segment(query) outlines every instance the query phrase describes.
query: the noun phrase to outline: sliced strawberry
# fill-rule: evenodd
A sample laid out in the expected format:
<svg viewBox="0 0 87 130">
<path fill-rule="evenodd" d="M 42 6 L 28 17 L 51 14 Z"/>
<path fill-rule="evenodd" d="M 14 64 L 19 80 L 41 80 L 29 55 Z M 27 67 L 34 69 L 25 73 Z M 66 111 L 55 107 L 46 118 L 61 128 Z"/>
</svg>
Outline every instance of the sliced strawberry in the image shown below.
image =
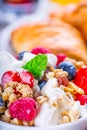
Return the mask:
<svg viewBox="0 0 87 130">
<path fill-rule="evenodd" d="M 29 85 L 31 88 L 34 86 L 34 77 L 30 72 L 26 71 L 27 72 L 24 71 L 22 72 L 20 72 L 20 76 L 21 80 L 20 81 L 21 83 Z"/>
<path fill-rule="evenodd" d="M 3 86 L 7 83 L 11 81 L 15 81 L 21 83 L 29 85 L 31 88 L 34 86 L 34 76 L 29 72 L 24 72 L 24 71 L 19 73 L 19 72 L 8 71 L 4 73 L 1 79 L 2 86 Z"/>
<path fill-rule="evenodd" d="M 87 68 L 81 68 L 77 73 L 75 78 L 73 82 L 79 87 L 83 89 L 86 95 L 87 93 Z"/>
<path fill-rule="evenodd" d="M 3 86 L 7 83 L 11 81 L 17 81 L 17 83 L 20 79 L 19 73 L 18 72 L 8 71 L 4 73 L 1 79 L 2 86 Z"/>
<path fill-rule="evenodd" d="M 76 94 L 76 100 L 80 101 L 81 106 L 82 105 L 87 104 L 87 95 L 84 95 Z"/>
</svg>

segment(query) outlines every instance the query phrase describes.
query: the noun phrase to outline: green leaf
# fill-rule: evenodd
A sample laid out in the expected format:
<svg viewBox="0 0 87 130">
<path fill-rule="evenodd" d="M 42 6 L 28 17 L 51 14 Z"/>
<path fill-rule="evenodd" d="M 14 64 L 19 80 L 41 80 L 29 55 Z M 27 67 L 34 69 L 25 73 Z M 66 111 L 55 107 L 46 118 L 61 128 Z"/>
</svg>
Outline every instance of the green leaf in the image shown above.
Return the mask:
<svg viewBox="0 0 87 130">
<path fill-rule="evenodd" d="M 38 55 L 37 55 L 32 59 L 26 63 L 23 67 L 25 69 L 29 71 L 36 77 L 37 77 L 41 76 L 43 71 L 46 69 L 48 59 L 46 55 L 44 54 L 40 54 Z"/>
</svg>

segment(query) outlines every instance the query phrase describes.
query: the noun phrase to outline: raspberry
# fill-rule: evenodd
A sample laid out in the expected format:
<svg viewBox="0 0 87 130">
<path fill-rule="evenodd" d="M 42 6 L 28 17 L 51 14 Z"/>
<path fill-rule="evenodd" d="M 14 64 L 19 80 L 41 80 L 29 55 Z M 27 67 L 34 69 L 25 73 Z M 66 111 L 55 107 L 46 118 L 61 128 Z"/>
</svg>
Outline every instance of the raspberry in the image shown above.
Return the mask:
<svg viewBox="0 0 87 130">
<path fill-rule="evenodd" d="M 82 68 L 79 70 L 78 71 L 76 74 L 76 76 L 73 82 L 79 87 L 83 89 L 86 95 L 87 93 L 87 68 Z"/>
<path fill-rule="evenodd" d="M 32 98 L 21 98 L 13 102 L 9 105 L 9 109 L 10 115 L 14 118 L 16 118 L 23 121 L 31 121 L 35 118 L 36 114 L 36 103 L 34 99 Z"/>
<path fill-rule="evenodd" d="M 87 104 L 87 95 L 84 95 L 76 94 L 76 100 L 79 100 L 81 105 Z"/>
<path fill-rule="evenodd" d="M 26 72 L 22 71 L 24 72 L 20 72 L 20 78 L 21 80 L 20 81 L 21 83 L 29 85 L 31 88 L 34 86 L 34 77 L 31 73 L 27 71 Z"/>
<path fill-rule="evenodd" d="M 63 62 L 66 57 L 66 55 L 61 53 L 60 52 L 57 56 L 57 60 L 58 58 L 56 66 L 58 66 L 59 63 Z"/>
<path fill-rule="evenodd" d="M 41 47 L 37 47 L 37 48 L 32 49 L 31 53 L 36 54 L 36 55 L 39 54 L 46 54 L 51 52 L 47 49 Z"/>
<path fill-rule="evenodd" d="M 17 81 L 17 83 L 20 79 L 19 73 L 18 72 L 8 71 L 4 73 L 1 79 L 2 86 L 3 86 L 7 83 L 11 81 Z"/>
</svg>

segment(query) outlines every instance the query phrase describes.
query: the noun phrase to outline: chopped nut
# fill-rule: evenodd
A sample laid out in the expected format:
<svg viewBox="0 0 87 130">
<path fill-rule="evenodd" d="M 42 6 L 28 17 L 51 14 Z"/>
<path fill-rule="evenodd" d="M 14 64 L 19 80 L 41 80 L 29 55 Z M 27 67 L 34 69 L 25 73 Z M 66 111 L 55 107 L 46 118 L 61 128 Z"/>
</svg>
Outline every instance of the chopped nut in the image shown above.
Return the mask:
<svg viewBox="0 0 87 130">
<path fill-rule="evenodd" d="M 2 115 L 1 120 L 5 122 L 9 122 L 8 123 L 10 122 L 10 118 L 4 115 Z"/>
<path fill-rule="evenodd" d="M 69 58 L 65 58 L 65 61 L 69 61 L 74 64 L 77 69 L 79 69 L 85 67 L 85 65 L 83 61 L 76 61 L 75 59 Z"/>
<path fill-rule="evenodd" d="M 14 102 L 12 101 L 16 100 L 16 95 L 15 94 L 11 94 L 9 97 L 9 102 Z"/>
<path fill-rule="evenodd" d="M 72 88 L 64 87 L 64 91 L 67 92 L 69 92 L 73 94 L 74 92 L 74 90 Z"/>
<path fill-rule="evenodd" d="M 11 118 L 11 116 L 8 110 L 8 108 L 5 112 L 5 116 L 9 118 Z"/>
<path fill-rule="evenodd" d="M 6 107 L 4 106 L 0 106 L 0 114 L 4 113 L 6 109 Z"/>
<path fill-rule="evenodd" d="M 31 88 L 27 85 L 16 82 L 12 82 L 12 81 L 8 83 L 5 85 L 5 86 L 4 90 L 2 94 L 2 97 L 3 101 L 10 101 L 8 103 L 12 102 L 18 98 L 23 97 L 33 97 L 33 92 Z"/>
<path fill-rule="evenodd" d="M 15 118 L 11 120 L 10 119 L 10 123 L 16 125 L 22 125 L 22 121 L 21 121 L 16 118 Z"/>
<path fill-rule="evenodd" d="M 9 97 L 13 92 L 14 94 L 14 92 L 13 88 L 9 87 L 6 87 L 4 90 L 3 94 L 2 92 L 2 97 L 3 101 L 7 101 Z"/>
<path fill-rule="evenodd" d="M 34 121 L 33 120 L 28 122 L 24 121 L 23 120 L 23 125 L 26 126 L 34 126 Z"/>
<path fill-rule="evenodd" d="M 63 116 L 61 120 L 60 119 L 60 124 L 62 124 L 70 122 L 70 120 L 68 116 Z"/>
<path fill-rule="evenodd" d="M 56 75 L 52 72 L 48 72 L 46 75 L 47 79 L 52 78 Z"/>
<path fill-rule="evenodd" d="M 66 110 L 61 113 L 62 116 L 66 116 L 67 115 L 68 116 L 69 114 L 69 110 Z"/>
<path fill-rule="evenodd" d="M 68 78 L 66 77 L 61 77 L 63 76 L 59 77 L 58 78 L 59 87 L 61 85 L 68 86 L 69 82 Z"/>
<path fill-rule="evenodd" d="M 59 103 L 55 102 L 52 104 L 54 107 L 58 107 L 58 104 Z"/>
<path fill-rule="evenodd" d="M 72 89 L 78 93 L 83 95 L 84 93 L 84 91 L 73 83 L 71 82 L 69 82 L 69 86 L 68 87 Z"/>
<path fill-rule="evenodd" d="M 40 96 L 36 98 L 36 99 L 38 103 L 38 104 L 42 104 L 48 100 L 46 96 Z"/>
</svg>

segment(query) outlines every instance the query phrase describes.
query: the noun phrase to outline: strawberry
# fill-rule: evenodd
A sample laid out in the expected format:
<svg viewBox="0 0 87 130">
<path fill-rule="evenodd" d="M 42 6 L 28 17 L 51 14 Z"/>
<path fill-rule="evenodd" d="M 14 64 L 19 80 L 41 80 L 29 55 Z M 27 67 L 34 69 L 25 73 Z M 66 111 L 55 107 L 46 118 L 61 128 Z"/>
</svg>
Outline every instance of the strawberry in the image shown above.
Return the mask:
<svg viewBox="0 0 87 130">
<path fill-rule="evenodd" d="M 79 87 L 83 89 L 86 95 L 87 93 L 87 68 L 81 68 L 81 70 L 80 68 L 76 74 L 76 76 L 73 82 Z"/>
<path fill-rule="evenodd" d="M 33 74 L 27 71 L 22 71 L 24 72 L 20 72 L 20 81 L 22 84 L 26 84 L 30 86 L 32 88 L 34 85 L 34 76 L 32 75 Z"/>
<path fill-rule="evenodd" d="M 20 77 L 18 72 L 8 71 L 4 73 L 1 79 L 2 86 L 3 86 L 7 83 L 11 81 L 15 81 L 19 82 L 20 81 Z"/>
<path fill-rule="evenodd" d="M 81 106 L 82 105 L 87 104 L 87 95 L 84 95 L 76 94 L 76 100 L 80 101 Z"/>
</svg>

